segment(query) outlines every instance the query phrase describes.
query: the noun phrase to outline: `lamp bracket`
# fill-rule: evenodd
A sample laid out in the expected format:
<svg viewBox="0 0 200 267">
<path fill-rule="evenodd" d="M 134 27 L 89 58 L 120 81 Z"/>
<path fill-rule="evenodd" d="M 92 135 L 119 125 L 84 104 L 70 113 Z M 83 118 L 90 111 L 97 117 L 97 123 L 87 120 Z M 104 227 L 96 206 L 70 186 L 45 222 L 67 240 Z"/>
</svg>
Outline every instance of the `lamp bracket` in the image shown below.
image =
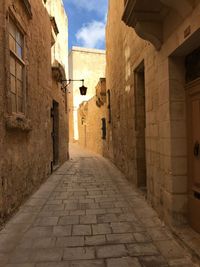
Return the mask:
<svg viewBox="0 0 200 267">
<path fill-rule="evenodd" d="M 84 85 L 84 79 L 64 79 L 66 80 L 61 80 L 62 86 L 62 91 L 66 93 L 67 89 L 67 88 L 71 83 L 72 82 L 82 82 L 83 87 Z"/>
</svg>

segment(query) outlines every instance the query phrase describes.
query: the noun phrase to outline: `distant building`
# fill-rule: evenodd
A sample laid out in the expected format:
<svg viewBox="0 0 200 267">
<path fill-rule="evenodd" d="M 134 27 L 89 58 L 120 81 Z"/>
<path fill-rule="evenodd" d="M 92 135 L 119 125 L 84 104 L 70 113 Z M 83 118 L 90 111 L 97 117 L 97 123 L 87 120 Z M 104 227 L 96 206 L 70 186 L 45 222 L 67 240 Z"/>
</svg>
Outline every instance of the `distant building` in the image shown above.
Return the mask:
<svg viewBox="0 0 200 267">
<path fill-rule="evenodd" d="M 111 120 L 111 115 L 109 89 L 107 92 L 106 83 L 106 78 L 100 78 L 98 83 L 96 87 L 96 92 L 94 97 L 87 101 L 81 103 L 78 110 L 78 115 L 79 145 L 89 150 L 97 153 L 102 155 L 106 157 L 112 157 L 112 138 L 110 130 Z"/>
<path fill-rule="evenodd" d="M 79 47 L 72 47 L 69 56 L 69 79 L 85 79 L 85 86 L 88 88 L 86 96 L 81 96 L 79 91 L 79 87 L 83 84 L 80 82 L 72 82 L 69 88 L 68 100 L 69 118 L 69 130 L 70 128 L 69 136 L 70 142 L 78 141 L 79 137 L 78 128 L 78 115 L 77 111 L 81 103 L 90 99 L 97 93 L 95 87 L 98 82 L 100 77 L 105 77 L 105 63 L 106 65 L 105 50 L 90 49 Z"/>
<path fill-rule="evenodd" d="M 68 62 L 61 59 L 67 57 L 67 46 L 68 28 L 67 17 L 61 0 L 34 1 L 22 0 L 0 0 L 0 56 L 1 60 L 0 71 L 0 217 L 4 218 L 20 205 L 24 198 L 34 191 L 56 167 L 64 162 L 68 157 L 68 133 L 66 99 L 65 93 L 61 90 L 61 80 L 68 76 Z M 54 4 L 56 1 L 56 9 Z"/>
</svg>

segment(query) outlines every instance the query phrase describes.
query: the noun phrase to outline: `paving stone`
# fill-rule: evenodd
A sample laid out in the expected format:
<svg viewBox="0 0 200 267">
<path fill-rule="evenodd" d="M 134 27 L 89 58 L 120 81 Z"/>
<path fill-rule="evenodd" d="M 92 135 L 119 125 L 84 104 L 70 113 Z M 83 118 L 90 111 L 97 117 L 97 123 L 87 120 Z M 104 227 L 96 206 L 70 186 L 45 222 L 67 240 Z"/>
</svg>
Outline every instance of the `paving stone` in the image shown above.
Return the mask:
<svg viewBox="0 0 200 267">
<path fill-rule="evenodd" d="M 67 225 L 65 226 L 54 226 L 53 229 L 53 235 L 56 236 L 70 236 L 72 232 L 72 227 L 71 225 Z"/>
<path fill-rule="evenodd" d="M 62 262 L 64 263 L 56 262 L 51 263 L 53 262 L 47 262 L 45 263 L 39 263 L 34 266 L 37 267 L 70 267 L 70 263 L 68 262 Z"/>
<path fill-rule="evenodd" d="M 117 218 L 116 214 L 105 214 L 103 215 L 97 215 L 97 219 L 98 223 L 105 223 L 118 222 L 118 216 Z"/>
<path fill-rule="evenodd" d="M 43 207 L 43 211 L 57 211 L 64 210 L 65 206 L 64 204 L 60 204 L 56 205 L 46 205 Z"/>
<path fill-rule="evenodd" d="M 74 203 L 66 203 L 65 206 L 65 210 L 76 210 L 78 207 L 78 202 Z M 65 201 L 64 202 L 65 204 Z"/>
<path fill-rule="evenodd" d="M 136 214 L 130 213 L 122 213 L 124 214 L 120 214 L 119 217 L 119 221 L 124 222 L 138 222 L 138 220 L 135 215 Z"/>
<path fill-rule="evenodd" d="M 58 223 L 58 225 L 65 225 L 78 224 L 79 222 L 79 216 L 62 216 L 64 217 L 60 217 Z"/>
<path fill-rule="evenodd" d="M 96 224 L 97 222 L 97 216 L 95 215 L 86 215 L 84 216 L 80 216 L 80 224 Z"/>
<path fill-rule="evenodd" d="M 79 203 L 82 204 L 94 204 L 94 199 L 92 198 L 88 199 L 80 199 Z"/>
<path fill-rule="evenodd" d="M 91 215 L 106 214 L 106 210 L 104 209 L 88 209 L 90 210 L 86 210 L 86 214 Z"/>
<path fill-rule="evenodd" d="M 33 223 L 36 218 L 36 214 L 32 214 L 21 212 L 15 216 L 10 220 L 9 224 L 29 224 Z"/>
<path fill-rule="evenodd" d="M 24 264 L 28 262 L 33 262 L 30 259 L 32 254 L 30 249 L 17 249 L 12 253 L 12 257 L 9 257 L 9 263 L 15 264 L 19 263 L 22 264 L 22 263 Z"/>
<path fill-rule="evenodd" d="M 39 212 L 38 217 L 58 217 L 53 214 L 55 212 L 51 211 L 43 211 L 43 210 Z"/>
<path fill-rule="evenodd" d="M 81 210 L 85 210 L 85 214 L 86 212 L 86 210 L 89 209 L 89 203 L 78 203 L 78 209 Z"/>
<path fill-rule="evenodd" d="M 77 247 L 84 246 L 84 237 L 82 236 L 70 236 L 68 237 L 58 237 L 56 242 L 56 246 L 59 247 Z"/>
<path fill-rule="evenodd" d="M 147 256 L 145 257 L 140 257 L 140 259 L 139 260 L 143 267 L 168 267 L 168 263 L 167 262 L 164 258 L 165 257 L 159 256 Z"/>
<path fill-rule="evenodd" d="M 70 194 L 69 192 L 59 192 L 59 194 L 57 194 L 56 198 L 55 196 L 55 199 L 59 199 L 64 200 L 69 199 L 67 198 L 71 195 Z"/>
<path fill-rule="evenodd" d="M 57 225 L 58 221 L 58 217 L 41 217 L 37 218 L 34 224 L 36 226 L 52 226 Z"/>
<path fill-rule="evenodd" d="M 104 203 L 100 203 L 100 207 L 103 208 L 114 208 L 114 203 L 112 202 L 102 202 Z"/>
<path fill-rule="evenodd" d="M 63 254 L 63 249 L 59 248 L 50 248 L 48 249 L 42 249 L 32 250 L 31 252 L 32 256 L 31 257 L 31 261 L 38 262 L 42 262 L 61 261 Z"/>
<path fill-rule="evenodd" d="M 55 246 L 56 238 L 54 237 L 45 237 L 41 238 L 40 236 L 40 238 L 33 240 L 32 245 L 33 248 L 50 248 Z"/>
<path fill-rule="evenodd" d="M 130 233 L 126 233 L 124 234 L 110 234 L 106 235 L 107 241 L 110 243 L 119 243 L 117 244 L 124 243 L 132 243 L 136 240 L 132 237 L 134 236 Z"/>
<path fill-rule="evenodd" d="M 0 253 L 8 253 L 14 249 L 16 246 L 18 237 L 19 238 L 21 238 L 21 235 L 18 236 L 18 235 L 1 234 L 0 237 Z"/>
<path fill-rule="evenodd" d="M 77 248 L 70 248 L 64 249 L 64 260 L 73 260 L 90 259 L 94 259 L 95 257 L 95 249 L 90 247 L 83 247 L 85 248 L 79 247 L 75 247 Z"/>
<path fill-rule="evenodd" d="M 104 196 L 105 197 L 99 196 L 101 197 L 95 197 L 95 201 L 98 203 L 105 202 L 115 202 L 116 199 L 114 197 L 110 198 L 112 197 L 108 197 Z"/>
<path fill-rule="evenodd" d="M 92 225 L 92 231 L 93 235 L 97 235 L 101 234 L 99 235 L 103 234 L 107 234 L 111 233 L 111 228 L 109 224 L 95 224 L 97 225 Z"/>
<path fill-rule="evenodd" d="M 117 218 L 120 218 L 120 215 L 118 214 L 122 214 L 122 209 L 120 208 L 106 208 L 106 213 L 111 214 L 115 214 L 119 217 Z"/>
<path fill-rule="evenodd" d="M 107 267 L 144 267 L 142 266 L 141 266 L 138 260 L 139 259 L 128 257 L 121 257 L 123 258 L 119 258 L 109 259 L 107 261 Z"/>
<path fill-rule="evenodd" d="M 75 261 L 71 262 L 71 263 L 70 267 L 105 267 L 105 265 L 104 261 L 100 260 L 83 260 L 81 261 Z"/>
<path fill-rule="evenodd" d="M 116 201 L 115 204 L 114 204 L 116 208 L 121 208 L 129 206 L 127 205 L 129 204 L 125 201 Z"/>
<path fill-rule="evenodd" d="M 133 232 L 133 225 L 131 223 L 125 222 L 120 222 L 122 223 L 118 222 L 120 223 L 116 222 L 118 223 L 111 223 L 111 227 L 113 231 L 113 233 L 126 233 L 131 232 L 129 233 Z"/>
<path fill-rule="evenodd" d="M 126 256 L 128 253 L 124 245 L 106 245 L 108 246 L 104 246 L 96 247 L 96 249 L 97 257 L 100 258 L 104 258 L 121 257 Z"/>
<path fill-rule="evenodd" d="M 73 226 L 72 235 L 79 235 L 77 236 L 84 235 L 91 235 L 92 231 L 91 230 L 91 226 L 89 225 L 75 225 Z"/>
<path fill-rule="evenodd" d="M 24 237 L 35 238 L 39 237 L 38 236 L 40 237 L 51 236 L 53 232 L 53 226 L 47 226 L 45 227 L 41 226 L 39 227 L 33 227 L 28 230 L 27 233 L 25 233 Z"/>
<path fill-rule="evenodd" d="M 151 242 L 152 241 L 151 236 L 147 233 L 142 232 L 140 233 L 134 233 L 133 235 L 137 243 L 138 242 L 142 243 L 147 242 Z"/>
<path fill-rule="evenodd" d="M 143 243 L 145 244 L 141 243 L 141 244 L 136 243 L 134 244 L 128 244 L 127 247 L 130 255 L 133 256 L 151 255 L 158 255 L 159 253 L 159 252 L 155 246 L 154 247 L 153 243 Z"/>
<path fill-rule="evenodd" d="M 23 264 L 19 263 L 21 264 L 8 264 L 4 266 L 7 267 L 35 267 L 35 264 L 31 263 L 23 263 L 25 264 L 21 263 Z"/>
<path fill-rule="evenodd" d="M 105 235 L 95 235 L 91 236 L 85 236 L 85 245 L 92 246 L 102 245 L 106 244 L 107 240 L 106 242 L 106 238 Z"/>
<path fill-rule="evenodd" d="M 73 196 L 79 196 L 77 197 L 81 196 L 85 196 L 88 195 L 87 191 L 75 191 L 74 193 L 73 191 Z"/>
<path fill-rule="evenodd" d="M 2 228 L 1 234 L 8 234 L 10 236 L 16 236 L 24 233 L 30 228 L 30 224 L 25 224 L 27 223 L 23 224 L 22 223 L 18 224 L 11 224 L 9 221 L 3 229 Z"/>
<path fill-rule="evenodd" d="M 85 215 L 85 210 L 72 210 L 74 211 L 70 211 L 70 215 Z"/>
<path fill-rule="evenodd" d="M 52 216 L 61 217 L 69 215 L 70 211 L 68 210 L 64 210 L 60 211 L 54 211 L 52 212 Z"/>
<path fill-rule="evenodd" d="M 19 242 L 19 243 L 16 248 L 19 249 L 25 249 L 32 248 L 32 244 L 33 246 L 34 239 L 28 238 L 22 238 Z M 40 237 L 38 238 L 42 238 L 44 237 Z"/>
<path fill-rule="evenodd" d="M 92 196 L 102 195 L 102 191 L 98 190 L 88 190 L 88 194 Z"/>
</svg>

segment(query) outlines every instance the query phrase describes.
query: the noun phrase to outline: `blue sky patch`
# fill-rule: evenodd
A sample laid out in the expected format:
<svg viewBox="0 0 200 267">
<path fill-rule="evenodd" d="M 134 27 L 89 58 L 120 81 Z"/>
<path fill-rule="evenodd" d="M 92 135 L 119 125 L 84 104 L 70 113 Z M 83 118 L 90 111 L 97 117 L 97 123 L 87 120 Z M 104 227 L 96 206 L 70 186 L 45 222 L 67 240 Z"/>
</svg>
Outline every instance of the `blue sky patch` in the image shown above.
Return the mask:
<svg viewBox="0 0 200 267">
<path fill-rule="evenodd" d="M 105 49 L 105 29 L 107 10 L 108 0 L 63 0 L 66 12 L 68 16 L 69 24 L 69 49 L 71 49 L 71 46 L 81 46 L 89 48 Z"/>
</svg>

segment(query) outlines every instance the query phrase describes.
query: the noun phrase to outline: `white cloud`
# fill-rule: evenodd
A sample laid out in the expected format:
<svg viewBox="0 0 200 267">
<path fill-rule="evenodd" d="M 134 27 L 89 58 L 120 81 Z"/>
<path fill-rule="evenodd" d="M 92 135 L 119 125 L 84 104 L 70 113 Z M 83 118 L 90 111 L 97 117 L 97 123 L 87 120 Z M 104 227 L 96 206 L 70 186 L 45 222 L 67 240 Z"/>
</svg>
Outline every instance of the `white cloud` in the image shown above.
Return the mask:
<svg viewBox="0 0 200 267">
<path fill-rule="evenodd" d="M 94 11 L 103 16 L 106 12 L 107 8 L 107 0 L 64 0 L 67 6 L 68 3 L 72 4 L 77 8 L 86 9 L 84 10 L 90 11 Z"/>
<path fill-rule="evenodd" d="M 91 21 L 93 22 L 83 25 L 83 26 L 76 34 L 77 41 L 80 42 L 81 45 L 88 48 L 101 48 L 104 43 L 105 39 L 105 25 L 104 21 Z"/>
</svg>

